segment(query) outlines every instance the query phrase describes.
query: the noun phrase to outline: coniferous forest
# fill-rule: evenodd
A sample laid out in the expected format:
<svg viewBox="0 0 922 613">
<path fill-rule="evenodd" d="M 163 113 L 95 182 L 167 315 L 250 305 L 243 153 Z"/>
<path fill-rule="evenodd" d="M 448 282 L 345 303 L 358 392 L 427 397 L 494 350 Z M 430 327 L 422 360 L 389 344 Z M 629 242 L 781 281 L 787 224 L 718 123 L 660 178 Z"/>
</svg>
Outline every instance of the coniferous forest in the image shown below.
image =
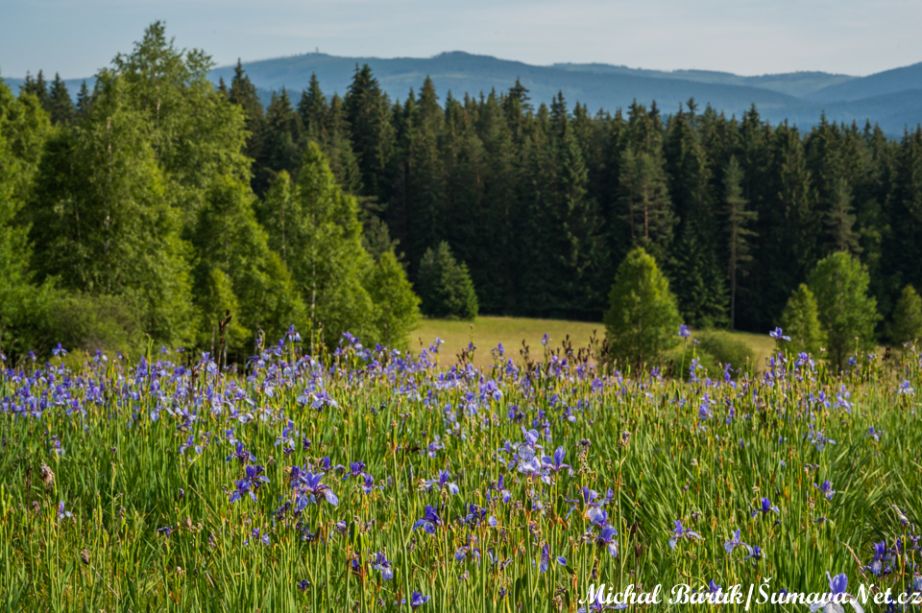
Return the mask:
<svg viewBox="0 0 922 613">
<path fill-rule="evenodd" d="M 368 66 L 357 66 L 347 94 L 327 96 L 315 77 L 303 92 L 278 91 L 265 106 L 239 63 L 233 81 L 215 86 L 205 78 L 212 61 L 202 52 L 177 49 L 160 23 L 154 23 L 136 45 L 72 97 L 61 79 L 29 78 L 17 96 L 0 85 L 0 267 L 6 283 L 0 293 L 0 346 L 14 354 L 57 343 L 132 348 L 137 342 L 216 349 L 244 356 L 260 338 L 279 338 L 292 323 L 329 347 L 346 329 L 366 341 L 402 346 L 418 315 L 421 262 L 441 249 L 468 271 L 477 295 L 465 303 L 482 313 L 602 320 L 615 270 L 631 248 L 640 245 L 653 255 L 670 282 L 683 320 L 688 324 L 764 331 L 780 322 L 785 303 L 824 255 L 848 251 L 866 266 L 881 315 L 880 337 L 904 286 L 922 284 L 922 128 L 890 140 L 874 125 L 835 125 L 822 119 L 809 133 L 763 121 L 754 106 L 743 117 L 728 117 L 690 100 L 679 109 L 635 106 L 613 112 L 591 109 L 558 95 L 549 105 L 535 101 L 518 81 L 504 91 L 443 93 L 431 79 L 399 101 L 386 97 Z"/>
</svg>

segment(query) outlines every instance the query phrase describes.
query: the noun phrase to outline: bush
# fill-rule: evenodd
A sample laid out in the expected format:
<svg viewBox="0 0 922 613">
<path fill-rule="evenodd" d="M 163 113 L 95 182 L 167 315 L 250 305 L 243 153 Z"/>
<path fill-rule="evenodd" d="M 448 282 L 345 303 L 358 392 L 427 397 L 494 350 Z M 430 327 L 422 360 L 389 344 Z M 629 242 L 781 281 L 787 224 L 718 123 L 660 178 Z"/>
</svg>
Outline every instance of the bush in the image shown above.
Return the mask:
<svg viewBox="0 0 922 613">
<path fill-rule="evenodd" d="M 478 315 L 478 299 L 466 265 L 456 261 L 447 243 L 441 242 L 435 249 L 429 248 L 424 254 L 420 263 L 416 287 L 422 302 L 422 309 L 427 316 L 434 317 L 457 318 L 471 320 Z"/>
<path fill-rule="evenodd" d="M 712 330 L 698 334 L 699 343 L 697 347 L 700 353 L 709 355 L 722 368 L 726 364 L 730 364 L 734 371 L 752 373 L 755 360 L 755 355 L 749 346 L 727 332 Z M 717 375 L 710 373 L 712 377 Z"/>
<path fill-rule="evenodd" d="M 375 305 L 375 325 L 378 332 L 378 342 L 390 347 L 402 349 L 407 347 L 409 334 L 415 326 L 419 317 L 419 298 L 415 295 L 403 269 L 392 249 L 381 253 L 369 275 L 365 285 Z"/>
<path fill-rule="evenodd" d="M 784 335 L 790 337 L 790 342 L 781 341 L 784 349 L 797 353 L 806 352 L 817 357 L 824 343 L 824 335 L 820 323 L 817 302 L 810 288 L 804 284 L 800 284 L 798 288 L 792 293 L 782 314 L 781 325 Z"/>
<path fill-rule="evenodd" d="M 894 310 L 893 316 L 888 331 L 888 335 L 893 343 L 898 346 L 922 340 L 922 300 L 912 285 L 906 285 L 903 289 Z"/>
<path fill-rule="evenodd" d="M 652 365 L 661 360 L 665 352 L 677 343 L 677 331 L 680 321 L 675 298 L 670 290 L 668 281 L 658 268 L 655 260 L 643 248 L 637 247 L 630 251 L 617 270 L 610 293 L 609 308 L 604 317 L 609 357 L 614 360 L 635 366 Z"/>
<path fill-rule="evenodd" d="M 809 276 L 808 285 L 815 296 L 819 311 L 819 319 L 827 339 L 828 357 L 833 368 L 842 368 L 847 358 L 857 352 L 873 348 L 875 343 L 874 330 L 879 317 L 876 308 L 876 300 L 868 295 L 869 277 L 867 270 L 860 262 L 845 252 L 837 252 L 821 260 Z"/>
</svg>

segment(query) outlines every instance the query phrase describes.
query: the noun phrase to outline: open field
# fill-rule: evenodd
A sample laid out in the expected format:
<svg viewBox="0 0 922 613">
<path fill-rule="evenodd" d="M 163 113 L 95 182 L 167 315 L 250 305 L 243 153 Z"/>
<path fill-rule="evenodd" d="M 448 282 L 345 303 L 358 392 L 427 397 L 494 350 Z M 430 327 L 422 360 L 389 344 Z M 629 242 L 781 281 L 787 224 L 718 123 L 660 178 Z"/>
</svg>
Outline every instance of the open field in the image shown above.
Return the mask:
<svg viewBox="0 0 922 613">
<path fill-rule="evenodd" d="M 425 351 L 413 360 L 347 346 L 326 366 L 300 354 L 297 344 L 284 342 L 263 353 L 246 376 L 222 373 L 205 358 L 193 368 L 178 366 L 168 352 L 137 364 L 99 357 L 67 368 L 61 358 L 0 373 L 0 608 L 5 610 L 426 611 L 577 611 L 590 585 L 654 587 L 688 584 L 701 594 L 726 594 L 733 585 L 764 585 L 767 594 L 828 591 L 827 573 L 847 575 L 850 593 L 862 582 L 901 593 L 919 585 L 922 470 L 913 459 L 922 444 L 919 355 L 906 355 L 898 365 L 861 358 L 850 372 L 834 376 L 808 361 L 777 361 L 773 369 L 751 379 L 681 382 L 642 374 L 634 379 L 598 372 L 591 363 L 540 363 L 532 370 L 437 367 Z M 772 610 L 757 598 L 752 610 Z"/>
<path fill-rule="evenodd" d="M 533 356 L 542 354 L 541 336 L 548 334 L 550 346 L 558 346 L 568 335 L 575 348 L 588 346 L 594 332 L 599 342 L 605 338 L 604 324 L 590 322 L 538 319 L 518 317 L 480 316 L 474 322 L 457 320 L 423 319 L 411 336 L 411 347 L 415 350 L 429 346 L 436 337 L 445 341 L 440 350 L 442 364 L 451 361 L 472 342 L 477 348 L 473 362 L 479 367 L 486 367 L 493 363 L 491 352 L 499 343 L 503 343 L 507 356 L 519 359 L 523 340 L 527 343 Z M 774 342 L 768 335 L 734 331 L 727 333 L 748 345 L 755 355 L 757 368 L 761 368 L 774 349 Z"/>
</svg>

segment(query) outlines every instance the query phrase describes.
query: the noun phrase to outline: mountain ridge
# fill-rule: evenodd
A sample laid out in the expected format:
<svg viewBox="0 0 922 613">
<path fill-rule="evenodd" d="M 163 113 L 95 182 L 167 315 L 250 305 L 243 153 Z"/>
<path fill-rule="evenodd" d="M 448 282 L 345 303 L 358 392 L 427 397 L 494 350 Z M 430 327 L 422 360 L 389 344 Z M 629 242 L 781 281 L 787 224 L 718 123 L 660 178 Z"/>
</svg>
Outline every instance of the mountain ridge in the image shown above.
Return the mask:
<svg viewBox="0 0 922 613">
<path fill-rule="evenodd" d="M 314 52 L 243 62 L 246 72 L 265 100 L 280 88 L 298 92 L 306 87 L 312 73 L 316 73 L 325 94 L 345 94 L 356 66 L 369 64 L 385 92 L 393 99 L 404 99 L 410 90 L 418 91 L 427 75 L 432 78 L 442 101 L 450 93 L 456 97 L 505 91 L 518 79 L 528 88 L 533 103 L 549 102 L 559 90 L 569 103 L 580 102 L 593 112 L 602 109 L 612 112 L 626 108 L 634 101 L 647 105 L 654 101 L 664 112 L 671 113 L 693 98 L 701 106 L 710 105 L 720 112 L 739 116 L 754 104 L 765 118 L 774 122 L 787 121 L 804 129 L 816 124 L 824 114 L 831 121 L 878 123 L 885 132 L 895 136 L 922 123 L 922 62 L 863 76 L 856 76 L 818 71 L 802 71 L 757 75 L 739 75 L 730 72 L 701 69 L 658 70 L 595 62 L 585 63 L 561 62 L 543 66 L 464 51 L 446 51 L 426 58 L 345 56 Z M 231 80 L 234 66 L 218 66 L 210 72 L 212 81 Z M 73 94 L 83 79 L 64 79 Z M 15 88 L 23 79 L 4 79 Z"/>
</svg>

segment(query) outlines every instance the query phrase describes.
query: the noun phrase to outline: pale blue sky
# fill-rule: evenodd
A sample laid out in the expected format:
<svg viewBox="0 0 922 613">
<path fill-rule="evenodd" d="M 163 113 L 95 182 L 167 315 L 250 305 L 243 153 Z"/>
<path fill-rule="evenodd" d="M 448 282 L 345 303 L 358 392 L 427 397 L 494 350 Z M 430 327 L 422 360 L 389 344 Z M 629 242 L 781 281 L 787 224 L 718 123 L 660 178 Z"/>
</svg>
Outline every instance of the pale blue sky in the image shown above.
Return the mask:
<svg viewBox="0 0 922 613">
<path fill-rule="evenodd" d="M 651 0 L 628 2 L 617 0 L 468 0 L 452 2 L 441 0 L 54 0 L 0 0 L 0 74 L 17 77 L 40 68 L 69 77 L 87 76 L 108 63 L 117 51 L 127 51 L 149 22 L 163 18 L 179 46 L 204 48 L 219 64 L 302 53 L 316 49 L 336 55 L 429 56 L 442 51 L 461 50 L 540 64 L 562 61 L 610 63 L 649 68 L 704 68 L 750 74 L 815 69 L 859 75 L 922 61 L 922 0 Z"/>
</svg>

